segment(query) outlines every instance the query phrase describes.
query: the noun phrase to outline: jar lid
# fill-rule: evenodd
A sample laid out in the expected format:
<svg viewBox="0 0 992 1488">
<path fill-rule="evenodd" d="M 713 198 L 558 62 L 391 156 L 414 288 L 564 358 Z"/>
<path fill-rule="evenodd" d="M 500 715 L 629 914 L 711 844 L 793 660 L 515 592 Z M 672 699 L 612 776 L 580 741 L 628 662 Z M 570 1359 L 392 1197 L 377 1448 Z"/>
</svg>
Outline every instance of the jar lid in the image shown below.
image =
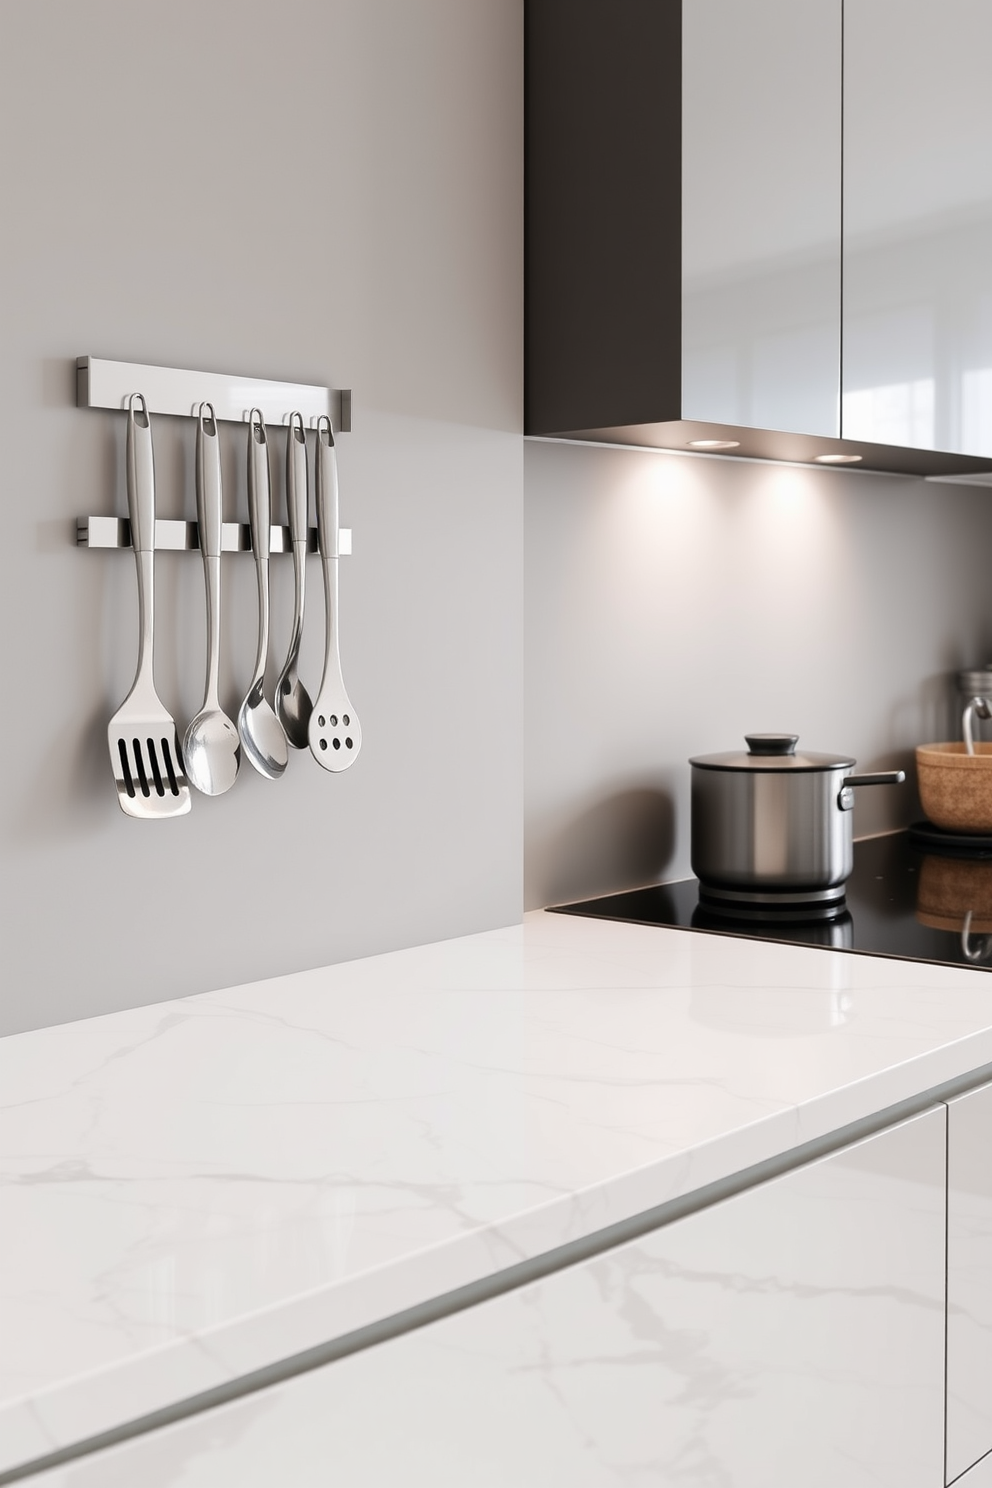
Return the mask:
<svg viewBox="0 0 992 1488">
<path fill-rule="evenodd" d="M 744 736 L 749 752 L 732 752 L 691 758 L 689 762 L 694 767 L 716 770 L 781 773 L 826 771 L 839 768 L 852 769 L 856 762 L 853 757 L 803 751 L 797 753 L 798 735 L 787 733 L 757 733 Z"/>
</svg>

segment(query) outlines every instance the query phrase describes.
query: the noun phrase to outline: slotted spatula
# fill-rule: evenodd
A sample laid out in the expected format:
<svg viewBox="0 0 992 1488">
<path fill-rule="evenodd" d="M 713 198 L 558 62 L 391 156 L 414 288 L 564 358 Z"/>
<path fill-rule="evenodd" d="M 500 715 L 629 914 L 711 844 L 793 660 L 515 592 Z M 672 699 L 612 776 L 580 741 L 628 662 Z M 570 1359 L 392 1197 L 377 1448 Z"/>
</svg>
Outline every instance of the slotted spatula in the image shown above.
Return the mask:
<svg viewBox="0 0 992 1488">
<path fill-rule="evenodd" d="M 322 681 L 313 705 L 308 728 L 309 745 L 313 756 L 324 769 L 338 773 L 350 767 L 358 757 L 362 743 L 361 725 L 346 691 L 342 675 L 339 648 L 338 564 L 339 560 L 339 510 L 336 456 L 330 419 L 324 414 L 317 421 L 316 466 L 316 499 L 319 547 L 323 572 L 325 596 L 325 655 Z"/>
<path fill-rule="evenodd" d="M 190 811 L 191 797 L 182 762 L 176 726 L 157 694 L 153 681 L 155 497 L 152 437 L 146 401 L 140 393 L 129 397 L 126 445 L 126 483 L 132 543 L 136 561 L 139 608 L 139 657 L 135 678 L 127 698 L 109 722 L 108 737 L 111 761 L 117 786 L 118 800 L 125 813 L 134 817 L 152 819 L 182 815 Z M 140 421 L 134 407 L 140 403 Z"/>
</svg>

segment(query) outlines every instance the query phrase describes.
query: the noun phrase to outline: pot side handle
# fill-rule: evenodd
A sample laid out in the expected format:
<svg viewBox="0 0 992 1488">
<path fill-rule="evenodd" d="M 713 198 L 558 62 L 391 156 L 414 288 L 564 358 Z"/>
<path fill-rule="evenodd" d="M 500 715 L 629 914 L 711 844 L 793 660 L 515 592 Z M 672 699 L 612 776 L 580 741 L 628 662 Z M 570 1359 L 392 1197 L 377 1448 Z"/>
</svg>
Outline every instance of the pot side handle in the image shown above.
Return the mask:
<svg viewBox="0 0 992 1488">
<path fill-rule="evenodd" d="M 906 779 L 905 770 L 898 770 L 845 777 L 837 799 L 838 808 L 845 811 L 853 809 L 854 803 L 853 787 L 877 785 L 903 784 Z"/>
</svg>

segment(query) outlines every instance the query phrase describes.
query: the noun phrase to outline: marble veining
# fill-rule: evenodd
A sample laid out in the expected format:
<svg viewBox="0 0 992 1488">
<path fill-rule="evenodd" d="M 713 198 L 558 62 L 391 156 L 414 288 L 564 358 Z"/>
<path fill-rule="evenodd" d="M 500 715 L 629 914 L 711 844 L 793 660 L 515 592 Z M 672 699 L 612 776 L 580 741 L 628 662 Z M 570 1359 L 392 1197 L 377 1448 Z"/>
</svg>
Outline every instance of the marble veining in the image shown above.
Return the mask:
<svg viewBox="0 0 992 1488">
<path fill-rule="evenodd" d="M 262 1488 L 289 1481 L 299 1488 L 345 1483 L 351 1488 L 457 1488 L 480 1484 L 557 1488 L 597 1484 L 624 1488 L 936 1488 L 943 1478 L 942 1421 L 945 1113 L 942 1106 L 846 1149 L 547 1278 L 245 1399 L 42 1476 L 38 1488 L 126 1488 L 151 1481 L 164 1488 Z"/>
<path fill-rule="evenodd" d="M 0 1040 L 0 1470 L 374 1321 L 700 1187 L 992 1061 L 992 982 L 987 973 L 535 913 L 524 925 Z"/>
</svg>

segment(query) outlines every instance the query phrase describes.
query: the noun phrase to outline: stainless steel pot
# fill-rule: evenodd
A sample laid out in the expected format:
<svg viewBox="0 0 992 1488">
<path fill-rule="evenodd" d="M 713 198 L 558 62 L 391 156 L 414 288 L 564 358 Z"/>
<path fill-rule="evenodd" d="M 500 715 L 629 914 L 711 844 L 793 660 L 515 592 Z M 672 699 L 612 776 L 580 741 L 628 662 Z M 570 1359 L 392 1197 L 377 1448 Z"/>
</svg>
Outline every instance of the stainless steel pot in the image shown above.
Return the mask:
<svg viewBox="0 0 992 1488">
<path fill-rule="evenodd" d="M 701 886 L 701 899 L 715 902 L 785 907 L 791 904 L 832 903 L 843 900 L 845 883 L 853 868 L 853 787 L 904 782 L 906 774 L 900 770 L 860 776 L 850 774 L 856 762 L 852 757 L 796 751 L 798 736 L 790 734 L 755 734 L 746 736 L 748 753 L 728 753 L 692 758 L 691 863 Z"/>
</svg>

